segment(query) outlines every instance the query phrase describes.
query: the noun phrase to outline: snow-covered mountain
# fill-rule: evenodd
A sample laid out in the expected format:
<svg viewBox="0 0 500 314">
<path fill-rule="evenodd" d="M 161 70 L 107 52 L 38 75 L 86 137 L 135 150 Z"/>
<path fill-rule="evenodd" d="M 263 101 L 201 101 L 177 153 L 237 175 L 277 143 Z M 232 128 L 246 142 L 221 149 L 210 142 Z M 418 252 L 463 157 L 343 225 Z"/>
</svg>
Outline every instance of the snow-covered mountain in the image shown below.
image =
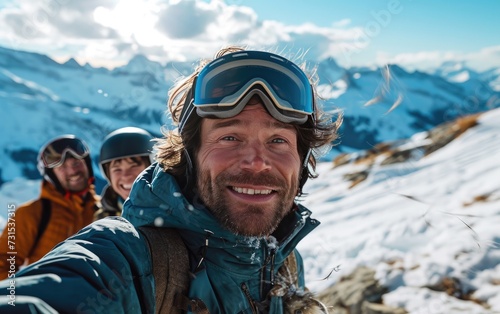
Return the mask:
<svg viewBox="0 0 500 314">
<path fill-rule="evenodd" d="M 160 64 L 140 55 L 133 58 L 127 65 L 111 70 L 103 68 L 94 68 L 87 64 L 81 67 L 73 58 L 62 65 L 43 55 L 29 52 L 12 50 L 0 47 L 0 104 L 2 111 L 0 118 L 1 137 L 0 142 L 0 185 L 19 177 L 30 179 L 40 178 L 34 164 L 38 150 L 48 139 L 64 133 L 74 133 L 87 141 L 91 148 L 93 157 L 96 162 L 100 145 L 104 137 L 113 130 L 125 126 L 137 126 L 149 130 L 152 134 L 160 136 L 160 127 L 168 120 L 165 113 L 168 90 L 176 79 L 191 72 L 194 62 Z M 498 105 L 499 92 L 493 90 L 488 79 L 493 81 L 497 78 L 491 72 L 468 81 L 454 82 L 440 76 L 417 72 L 410 73 L 395 65 L 380 69 L 356 68 L 342 69 L 332 58 L 317 64 L 319 80 L 318 92 L 325 100 L 323 106 L 329 111 L 343 110 L 345 116 L 340 143 L 324 160 L 329 159 L 340 152 L 348 152 L 367 148 L 384 141 L 410 137 L 417 132 L 425 131 L 440 123 L 469 113 L 480 112 Z M 102 178 L 98 177 L 97 187 L 102 186 Z"/>
<path fill-rule="evenodd" d="M 360 149 L 366 149 L 378 143 L 386 141 L 406 138 L 418 132 L 425 131 L 441 123 L 469 114 L 479 112 L 500 106 L 498 99 L 499 93 L 493 90 L 486 76 L 475 75 L 461 81 L 453 81 L 450 76 L 433 75 L 420 72 L 408 72 L 396 65 L 390 65 L 386 68 L 372 69 L 363 68 L 339 69 L 343 74 L 336 73 L 331 77 L 322 74 L 327 73 L 332 61 L 327 61 L 319 64 L 320 83 L 319 90 L 323 97 L 327 99 L 328 108 L 338 107 L 344 111 L 345 115 L 341 144 L 337 149 L 341 151 L 350 151 Z"/>
<path fill-rule="evenodd" d="M 496 91 L 500 91 L 500 68 L 493 68 L 482 72 L 478 72 L 468 67 L 462 62 L 454 62 L 450 61 L 444 63 L 433 72 L 434 74 L 442 77 L 446 79 L 451 82 L 465 83 L 469 81 L 480 81 L 488 84 L 491 89 Z M 480 92 L 486 92 L 484 91 L 477 91 Z"/>
<path fill-rule="evenodd" d="M 43 55 L 0 48 L 0 105 L 2 109 L 0 120 L 2 136 L 0 140 L 0 161 L 0 183 L 19 177 L 34 179 L 39 177 L 35 164 L 38 149 L 50 138 L 67 133 L 73 133 L 86 140 L 91 149 L 94 161 L 97 160 L 100 144 L 106 135 L 117 128 L 131 125 L 145 128 L 155 135 L 160 136 L 160 126 L 165 123 L 165 104 L 168 87 L 176 77 L 168 76 L 178 72 L 181 67 L 163 67 L 140 56 L 135 57 L 128 65 L 111 71 L 103 68 L 95 69 L 88 65 L 82 66 L 71 60 L 64 64 L 60 64 Z"/>
</svg>

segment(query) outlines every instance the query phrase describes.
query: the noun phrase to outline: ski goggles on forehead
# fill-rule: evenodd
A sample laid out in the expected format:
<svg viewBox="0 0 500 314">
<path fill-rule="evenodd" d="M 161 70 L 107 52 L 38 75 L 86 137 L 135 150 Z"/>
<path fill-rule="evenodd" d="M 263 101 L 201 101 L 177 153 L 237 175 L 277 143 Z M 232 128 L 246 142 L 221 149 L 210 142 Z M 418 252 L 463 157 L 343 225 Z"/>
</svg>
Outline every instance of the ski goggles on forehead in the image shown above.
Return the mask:
<svg viewBox="0 0 500 314">
<path fill-rule="evenodd" d="M 255 51 L 243 51 L 225 55 L 206 65 L 198 75 L 193 85 L 193 89 L 188 97 L 188 102 L 183 109 L 184 116 L 181 115 L 181 125 L 195 108 L 200 117 L 228 118 L 239 114 L 252 96 L 257 94 L 262 100 L 270 114 L 276 119 L 285 123 L 304 124 L 315 111 L 314 97 L 312 87 L 306 74 L 294 63 L 277 55 L 265 52 Z"/>
<path fill-rule="evenodd" d="M 74 138 L 62 138 L 54 141 L 47 145 L 41 154 L 41 158 L 46 168 L 54 168 L 59 166 L 63 164 L 66 159 L 68 154 L 77 159 L 82 159 L 88 156 L 90 152 L 86 144 L 82 141 L 78 139 Z"/>
</svg>

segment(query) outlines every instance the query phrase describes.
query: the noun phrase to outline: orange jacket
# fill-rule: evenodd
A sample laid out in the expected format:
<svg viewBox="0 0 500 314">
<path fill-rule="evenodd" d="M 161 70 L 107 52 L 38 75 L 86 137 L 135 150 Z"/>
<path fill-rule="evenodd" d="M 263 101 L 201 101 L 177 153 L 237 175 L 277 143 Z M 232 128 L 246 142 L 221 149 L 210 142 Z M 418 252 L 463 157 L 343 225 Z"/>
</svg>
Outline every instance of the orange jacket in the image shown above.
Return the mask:
<svg viewBox="0 0 500 314">
<path fill-rule="evenodd" d="M 43 180 L 40 198 L 22 205 L 16 209 L 14 216 L 10 216 L 0 238 L 0 279 L 12 278 L 20 266 L 30 264 L 38 260 L 51 250 L 55 245 L 71 236 L 84 227 L 92 222 L 94 213 L 97 208 L 98 197 L 92 185 L 84 203 L 80 196 L 73 194 L 66 196 L 62 194 L 50 183 Z M 51 205 L 51 212 L 50 219 L 45 230 L 37 244 L 32 250 L 38 230 L 39 223 L 42 215 L 42 198 L 50 199 Z M 13 251 L 17 254 L 6 254 Z"/>
</svg>

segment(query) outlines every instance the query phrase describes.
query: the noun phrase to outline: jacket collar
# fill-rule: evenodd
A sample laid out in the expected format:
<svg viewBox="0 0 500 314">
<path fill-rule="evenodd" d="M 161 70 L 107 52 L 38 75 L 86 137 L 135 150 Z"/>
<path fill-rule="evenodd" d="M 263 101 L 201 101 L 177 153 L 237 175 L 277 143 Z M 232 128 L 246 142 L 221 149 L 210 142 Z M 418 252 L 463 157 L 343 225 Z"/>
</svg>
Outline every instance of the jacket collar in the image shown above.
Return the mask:
<svg viewBox="0 0 500 314">
<path fill-rule="evenodd" d="M 123 204 L 123 200 L 114 190 L 110 185 L 106 185 L 103 189 L 103 190 L 101 194 L 101 203 L 102 207 L 109 211 L 121 212 Z"/>
<path fill-rule="evenodd" d="M 95 201 L 96 195 L 94 186 L 91 184 L 86 192 L 85 196 L 80 195 L 76 193 L 70 193 L 64 194 L 59 191 L 53 184 L 45 180 L 42 180 L 40 198 L 45 198 L 51 200 L 52 202 L 60 204 L 65 207 L 70 207 L 77 204 L 81 206 L 88 201 Z"/>
</svg>

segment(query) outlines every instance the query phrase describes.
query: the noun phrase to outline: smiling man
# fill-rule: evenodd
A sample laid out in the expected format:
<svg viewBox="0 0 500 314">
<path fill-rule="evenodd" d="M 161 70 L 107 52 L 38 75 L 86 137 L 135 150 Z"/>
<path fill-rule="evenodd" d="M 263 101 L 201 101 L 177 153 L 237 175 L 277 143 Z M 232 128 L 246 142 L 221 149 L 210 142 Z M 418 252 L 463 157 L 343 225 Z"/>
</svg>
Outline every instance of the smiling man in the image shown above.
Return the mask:
<svg viewBox="0 0 500 314">
<path fill-rule="evenodd" d="M 204 62 L 189 76 L 170 90 L 168 105 L 173 122 L 178 126 L 175 130 L 167 130 L 156 146 L 156 162 L 140 174 L 134 183 L 123 208 L 122 217 L 106 218 L 97 221 L 57 247 L 35 265 L 22 271 L 16 280 L 16 294 L 32 296 L 27 303 L 31 306 L 52 307 L 61 312 L 161 313 L 324 313 L 328 310 L 308 292 L 305 285 L 303 261 L 295 246 L 320 223 L 297 200 L 307 179 L 315 177 L 316 157 L 323 146 L 330 145 L 337 136 L 341 118 L 334 121 L 320 111 L 311 79 L 294 63 L 276 54 L 231 47 L 218 51 L 215 60 Z"/>
<path fill-rule="evenodd" d="M 174 122 L 178 123 L 178 129 L 167 133 L 157 145 L 157 166 L 144 174 L 136 183 L 125 206 L 123 216 L 136 226 L 142 225 L 177 229 L 189 252 L 191 277 L 186 299 L 192 308 L 206 308 L 211 313 L 320 313 L 325 310 L 306 293 L 302 259 L 294 246 L 319 224 L 310 217 L 311 212 L 296 202 L 307 179 L 314 176 L 316 149 L 331 144 L 336 137 L 341 118 L 333 121 L 319 110 L 311 80 L 297 65 L 278 55 L 260 51 L 249 51 L 233 47 L 219 51 L 214 61 L 200 65 L 192 75 L 171 90 L 168 104 Z"/>
<path fill-rule="evenodd" d="M 94 179 L 89 149 L 85 142 L 73 135 L 64 135 L 51 140 L 41 148 L 38 157 L 38 169 L 43 177 L 40 198 L 22 205 L 15 211 L 15 216 L 9 220 L 11 228 L 5 228 L 0 239 L 0 278 L 12 277 L 20 267 L 37 261 L 58 243 L 71 236 L 93 221 L 93 215 L 97 209 L 96 202 L 97 198 L 92 184 Z M 15 263 L 7 262 L 9 252 L 15 252 Z"/>
</svg>

